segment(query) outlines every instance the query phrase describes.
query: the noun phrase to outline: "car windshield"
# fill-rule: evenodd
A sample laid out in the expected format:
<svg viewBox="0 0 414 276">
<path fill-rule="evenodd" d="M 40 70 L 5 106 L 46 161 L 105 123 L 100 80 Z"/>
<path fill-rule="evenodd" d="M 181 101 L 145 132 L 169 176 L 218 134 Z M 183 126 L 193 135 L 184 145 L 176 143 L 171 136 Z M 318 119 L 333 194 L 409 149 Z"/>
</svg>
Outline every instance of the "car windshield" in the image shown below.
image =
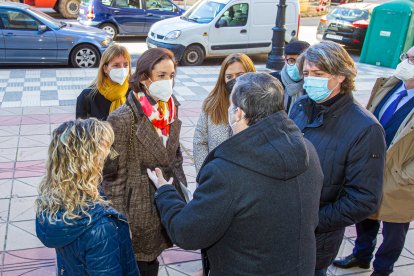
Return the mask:
<svg viewBox="0 0 414 276">
<path fill-rule="evenodd" d="M 59 29 L 67 25 L 66 24 L 66 23 L 59 21 L 44 13 L 38 10 L 29 8 L 31 9 L 27 9 L 33 14 L 36 15 L 42 19 L 44 23 L 46 23 L 54 29 Z"/>
<path fill-rule="evenodd" d="M 195 22 L 200 23 L 210 23 L 223 8 L 225 4 L 212 1 L 200 1 L 186 12 L 181 18 L 186 20 Z"/>
<path fill-rule="evenodd" d="M 346 21 L 350 21 L 351 22 L 359 20 L 367 20 L 369 17 L 369 13 L 367 10 L 355 9 L 351 9 L 337 7 L 330 14 L 330 16 L 334 17 L 334 18 Z"/>
</svg>

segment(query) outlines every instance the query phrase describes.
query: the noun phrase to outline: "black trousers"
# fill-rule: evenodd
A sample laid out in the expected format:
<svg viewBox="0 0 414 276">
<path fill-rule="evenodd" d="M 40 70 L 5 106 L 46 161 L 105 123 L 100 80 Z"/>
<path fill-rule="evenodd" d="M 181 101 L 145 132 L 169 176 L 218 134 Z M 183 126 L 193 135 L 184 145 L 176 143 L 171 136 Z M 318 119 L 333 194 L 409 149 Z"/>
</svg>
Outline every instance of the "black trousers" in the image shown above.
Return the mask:
<svg viewBox="0 0 414 276">
<path fill-rule="evenodd" d="M 157 259 L 153 260 L 155 261 L 148 262 L 140 261 L 137 262 L 140 273 L 141 276 L 157 276 L 158 274 L 159 267 L 159 263 Z"/>
<path fill-rule="evenodd" d="M 383 230 L 382 228 L 383 241 L 375 255 L 375 259 L 373 263 L 374 270 L 385 274 L 390 273 L 393 271 L 394 264 L 398 259 L 403 249 L 407 232 L 409 228 L 409 223 L 399 223 L 383 222 Z M 370 262 L 373 257 L 373 253 L 377 242 L 376 238 L 380 227 L 380 221 L 367 219 L 357 224 L 356 223 L 357 237 L 353 251 L 354 256 L 361 261 L 366 262 Z"/>
</svg>

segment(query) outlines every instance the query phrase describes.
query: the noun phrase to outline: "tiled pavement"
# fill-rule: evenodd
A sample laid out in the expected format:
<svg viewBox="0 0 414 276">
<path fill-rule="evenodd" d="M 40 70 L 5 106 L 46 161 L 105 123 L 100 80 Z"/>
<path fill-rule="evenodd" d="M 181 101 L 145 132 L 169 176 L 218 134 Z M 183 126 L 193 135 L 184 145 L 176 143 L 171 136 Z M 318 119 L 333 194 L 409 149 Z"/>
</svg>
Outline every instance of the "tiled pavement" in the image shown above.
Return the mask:
<svg viewBox="0 0 414 276">
<path fill-rule="evenodd" d="M 96 69 L 81 70 L 64 68 L 66 69 L 27 69 L 0 70 L 0 251 L 0 275 L 53 275 L 55 267 L 54 251 L 43 247 L 35 236 L 33 202 L 36 195 L 36 188 L 44 172 L 44 165 L 51 132 L 61 122 L 74 118 L 76 98 L 83 88 L 87 87 L 96 73 Z M 179 67 L 175 89 L 175 94 L 182 104 L 180 114 L 183 124 L 181 134 L 181 141 L 184 152 L 184 167 L 191 189 L 195 189 L 195 172 L 192 159 L 192 139 L 195 125 L 197 121 L 202 101 L 213 86 L 219 70 L 219 66 L 205 66 L 201 67 Z M 161 266 L 159 275 L 191 275 L 201 267 L 199 251 L 185 251 L 177 248 L 165 251 L 160 258 Z M 366 103 L 376 77 L 390 74 L 390 69 L 358 64 L 359 74 L 355 96 L 362 104 Z M 414 224 L 410 230 L 404 250 L 396 266 L 395 275 L 414 275 Z M 339 255 L 344 256 L 351 252 L 355 236 L 355 227 L 348 227 Z M 360 268 L 347 271 L 330 269 L 331 275 L 370 275 Z M 265 71 L 264 65 L 258 66 L 259 70 Z"/>
</svg>

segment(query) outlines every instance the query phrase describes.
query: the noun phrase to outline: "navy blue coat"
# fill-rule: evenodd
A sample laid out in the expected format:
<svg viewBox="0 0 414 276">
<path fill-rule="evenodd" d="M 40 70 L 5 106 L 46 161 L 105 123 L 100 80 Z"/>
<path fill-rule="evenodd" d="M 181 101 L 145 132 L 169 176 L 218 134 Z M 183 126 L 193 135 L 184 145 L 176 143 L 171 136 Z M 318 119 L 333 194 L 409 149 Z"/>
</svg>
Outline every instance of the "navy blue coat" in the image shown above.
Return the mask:
<svg viewBox="0 0 414 276">
<path fill-rule="evenodd" d="M 186 205 L 172 185 L 163 185 L 156 193 L 156 204 L 160 212 L 161 220 L 173 242 L 185 249 L 196 249 L 205 248 L 210 262 L 211 276 L 260 275 L 313 275 L 315 264 L 315 238 L 314 233 L 318 220 L 318 206 L 323 177 L 315 149 L 283 111 L 271 115 L 225 141 L 209 154 L 201 169 L 197 178 L 199 185 L 194 194 L 194 199 Z"/>
<path fill-rule="evenodd" d="M 336 255 L 341 244 L 345 227 L 361 221 L 377 211 L 381 197 L 383 181 L 386 146 L 383 128 L 371 113 L 354 101 L 352 94 L 346 94 L 336 100 L 331 106 L 321 106 L 321 113 L 312 121 L 315 103 L 306 96 L 299 99 L 292 108 L 290 116 L 299 127 L 306 138 L 312 142 L 318 153 L 324 175 L 324 181 L 321 195 L 319 217 L 319 222 L 316 234 L 317 242 L 317 269 L 327 268 L 331 263 Z"/>
<path fill-rule="evenodd" d="M 97 205 L 88 212 L 91 216 L 91 222 L 85 214 L 79 219 L 69 221 L 73 224 L 67 224 L 60 220 L 53 224 L 47 220 L 43 221 L 36 217 L 36 232 L 38 237 L 44 245 L 51 248 L 55 248 L 57 256 L 58 275 L 110 275 L 117 276 L 122 275 L 135 276 L 140 275 L 135 258 L 131 242 L 128 223 L 126 218 L 121 214 L 111 207 L 105 207 Z M 58 213 L 58 218 L 62 218 L 62 213 Z"/>
</svg>

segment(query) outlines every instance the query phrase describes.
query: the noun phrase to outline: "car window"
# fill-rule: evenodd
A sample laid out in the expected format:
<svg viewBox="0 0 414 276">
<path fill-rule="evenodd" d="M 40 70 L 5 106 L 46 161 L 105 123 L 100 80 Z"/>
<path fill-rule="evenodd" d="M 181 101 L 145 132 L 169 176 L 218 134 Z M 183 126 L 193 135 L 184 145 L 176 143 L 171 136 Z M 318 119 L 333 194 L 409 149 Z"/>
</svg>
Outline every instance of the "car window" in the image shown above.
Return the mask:
<svg viewBox="0 0 414 276">
<path fill-rule="evenodd" d="M 145 0 L 147 10 L 152 10 L 169 11 L 173 11 L 174 9 L 174 7 L 172 3 L 166 0 Z"/>
<path fill-rule="evenodd" d="M 13 10 L 3 10 L 1 11 L 0 12 L 0 17 L 2 21 L 4 28 L 4 29 L 17 30 L 38 30 L 38 25 L 39 27 L 40 23 L 32 17 L 25 13 L 21 11 Z"/>
<path fill-rule="evenodd" d="M 117 7 L 134 8 L 141 9 L 140 1 L 138 0 L 113 0 L 112 5 L 112 6 Z"/>
<path fill-rule="evenodd" d="M 248 16 L 248 5 L 247 3 L 244 3 L 240 4 L 236 4 L 232 6 L 227 10 L 225 11 L 218 22 L 219 27 L 230 27 L 245 26 L 247 22 Z"/>
<path fill-rule="evenodd" d="M 212 1 L 198 1 L 195 5 L 190 8 L 181 18 L 189 21 L 206 24 L 207 23 L 211 22 L 223 8 L 224 8 L 225 4 Z"/>
<path fill-rule="evenodd" d="M 347 21 L 350 21 L 365 20 L 369 18 L 369 12 L 366 10 L 355 9 L 339 8 L 335 8 L 329 15 L 335 18 Z"/>
</svg>

